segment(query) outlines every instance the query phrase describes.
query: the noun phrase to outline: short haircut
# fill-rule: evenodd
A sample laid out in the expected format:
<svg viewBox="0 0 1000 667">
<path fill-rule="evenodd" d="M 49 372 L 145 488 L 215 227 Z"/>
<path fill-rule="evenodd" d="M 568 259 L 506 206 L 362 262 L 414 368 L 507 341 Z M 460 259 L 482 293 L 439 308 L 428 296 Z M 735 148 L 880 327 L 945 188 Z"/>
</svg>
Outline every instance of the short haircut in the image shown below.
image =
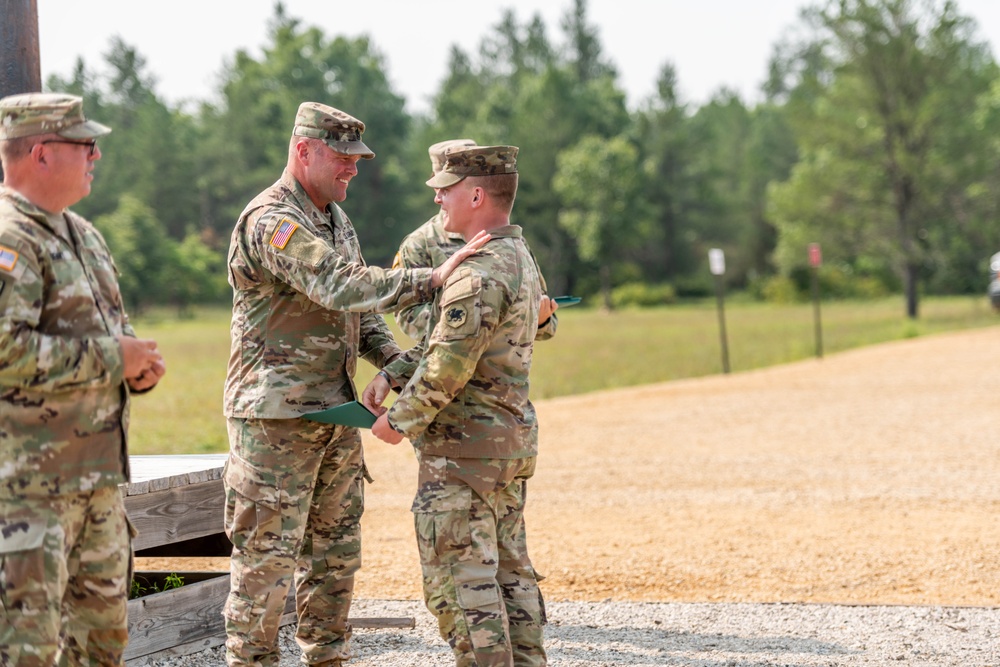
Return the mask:
<svg viewBox="0 0 1000 667">
<path fill-rule="evenodd" d="M 6 164 L 10 164 L 23 158 L 29 154 L 34 145 L 40 142 L 44 135 L 31 135 L 31 136 L 9 139 L 0 141 L 0 162 Z"/>
<path fill-rule="evenodd" d="M 512 209 L 518 186 L 518 173 L 484 176 L 471 176 L 467 178 L 474 187 L 480 187 L 487 193 L 498 209 L 510 214 Z"/>
</svg>

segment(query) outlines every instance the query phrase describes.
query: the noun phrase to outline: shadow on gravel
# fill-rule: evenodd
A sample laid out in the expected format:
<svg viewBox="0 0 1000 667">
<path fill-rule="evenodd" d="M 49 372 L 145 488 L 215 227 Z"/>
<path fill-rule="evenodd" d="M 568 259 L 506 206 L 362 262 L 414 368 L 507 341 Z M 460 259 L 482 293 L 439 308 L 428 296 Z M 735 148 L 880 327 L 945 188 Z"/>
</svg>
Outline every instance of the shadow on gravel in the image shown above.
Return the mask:
<svg viewBox="0 0 1000 667">
<path fill-rule="evenodd" d="M 774 656 L 787 655 L 788 661 L 780 664 L 795 667 L 794 655 L 833 656 L 856 655 L 859 651 L 836 644 L 807 638 L 788 636 L 771 636 L 749 637 L 721 634 L 704 634 L 645 627 L 635 628 L 609 628 L 558 622 L 549 625 L 546 631 L 547 639 L 555 643 L 553 657 L 595 664 L 658 664 L 694 667 L 773 665 Z M 753 655 L 765 653 L 769 655 L 760 662 L 753 661 Z M 743 656 L 743 661 L 735 661 L 736 656 Z M 733 655 L 715 657 L 716 653 Z M 694 657 L 698 654 L 708 654 L 701 657 Z"/>
</svg>

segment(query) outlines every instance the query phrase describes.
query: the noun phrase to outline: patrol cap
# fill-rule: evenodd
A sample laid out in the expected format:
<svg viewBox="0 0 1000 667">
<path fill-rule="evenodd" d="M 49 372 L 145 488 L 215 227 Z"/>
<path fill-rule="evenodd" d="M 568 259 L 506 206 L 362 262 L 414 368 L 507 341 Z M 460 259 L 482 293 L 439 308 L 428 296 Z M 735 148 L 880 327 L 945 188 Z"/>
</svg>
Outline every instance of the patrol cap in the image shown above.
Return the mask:
<svg viewBox="0 0 1000 667">
<path fill-rule="evenodd" d="M 299 107 L 296 115 L 293 135 L 320 139 L 336 152 L 346 155 L 358 155 L 365 159 L 371 159 L 376 156 L 361 140 L 365 127 L 363 122 L 335 108 L 315 102 L 304 102 Z"/>
<path fill-rule="evenodd" d="M 475 146 L 476 142 L 470 139 L 455 139 L 438 142 L 430 146 L 428 150 L 432 165 L 432 171 L 435 175 L 444 167 L 446 151 L 450 148 L 469 147 Z"/>
<path fill-rule="evenodd" d="M 60 93 L 46 93 L 35 92 L 7 96 L 0 100 L 0 140 L 4 140 L 53 133 L 68 139 L 92 139 L 111 133 L 111 128 L 86 118 L 83 113 L 83 101 L 81 97 Z"/>
<path fill-rule="evenodd" d="M 517 173 L 516 164 L 517 146 L 475 146 L 462 148 L 452 148 L 446 151 L 444 168 L 425 183 L 432 188 L 444 188 L 455 184 L 470 176 L 490 176 Z"/>
</svg>

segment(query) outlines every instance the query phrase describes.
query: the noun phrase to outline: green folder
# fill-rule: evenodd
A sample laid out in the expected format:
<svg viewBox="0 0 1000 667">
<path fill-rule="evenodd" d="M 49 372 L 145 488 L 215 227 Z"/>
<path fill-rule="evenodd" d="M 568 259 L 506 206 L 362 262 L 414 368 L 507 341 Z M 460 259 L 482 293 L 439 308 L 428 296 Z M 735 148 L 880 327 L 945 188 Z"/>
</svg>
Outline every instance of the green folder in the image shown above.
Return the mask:
<svg viewBox="0 0 1000 667">
<path fill-rule="evenodd" d="M 310 420 L 330 424 L 335 424 L 363 428 L 371 428 L 378 417 L 357 400 L 328 409 L 305 414 L 305 418 Z"/>
<path fill-rule="evenodd" d="M 558 296 L 554 297 L 554 301 L 562 308 L 570 306 L 575 305 L 581 302 L 582 298 L 573 296 Z"/>
</svg>

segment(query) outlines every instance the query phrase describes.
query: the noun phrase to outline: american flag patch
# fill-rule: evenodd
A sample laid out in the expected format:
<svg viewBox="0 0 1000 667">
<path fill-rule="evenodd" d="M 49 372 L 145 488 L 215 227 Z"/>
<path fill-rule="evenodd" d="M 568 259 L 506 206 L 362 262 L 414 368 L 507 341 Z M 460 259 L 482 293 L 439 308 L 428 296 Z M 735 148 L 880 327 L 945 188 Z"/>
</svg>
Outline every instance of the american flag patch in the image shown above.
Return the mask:
<svg viewBox="0 0 1000 667">
<path fill-rule="evenodd" d="M 19 255 L 15 250 L 0 245 L 0 269 L 9 272 L 13 270 L 17 263 Z"/>
<path fill-rule="evenodd" d="M 290 221 L 287 218 L 282 220 L 277 229 L 274 233 L 269 243 L 273 246 L 279 249 L 284 249 L 293 233 L 296 231 L 299 225 Z"/>
</svg>

